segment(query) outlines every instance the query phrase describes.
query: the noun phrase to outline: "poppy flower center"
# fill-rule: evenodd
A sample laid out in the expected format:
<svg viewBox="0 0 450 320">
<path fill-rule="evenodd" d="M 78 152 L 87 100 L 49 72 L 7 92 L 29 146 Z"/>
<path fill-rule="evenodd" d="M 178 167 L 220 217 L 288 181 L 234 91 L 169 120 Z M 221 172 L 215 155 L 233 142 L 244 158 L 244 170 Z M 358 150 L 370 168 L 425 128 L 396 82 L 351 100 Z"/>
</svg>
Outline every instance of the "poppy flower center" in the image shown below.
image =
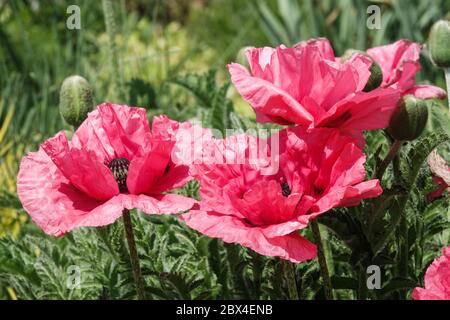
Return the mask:
<svg viewBox="0 0 450 320">
<path fill-rule="evenodd" d="M 117 157 L 119 158 L 115 158 L 109 162 L 108 166 L 117 182 L 119 189 L 121 193 L 125 193 L 128 192 L 127 186 L 126 183 L 128 173 L 128 169 L 130 164 L 129 160 L 123 157 Z"/>
<path fill-rule="evenodd" d="M 348 120 L 353 117 L 350 111 L 347 111 L 345 112 L 337 118 L 331 121 L 324 126 L 327 127 L 331 128 L 335 127 L 338 127 L 342 125 Z"/>
<path fill-rule="evenodd" d="M 284 182 L 282 183 L 281 184 L 282 194 L 284 197 L 288 197 L 291 193 L 291 190 L 288 184 L 289 183 Z"/>
</svg>

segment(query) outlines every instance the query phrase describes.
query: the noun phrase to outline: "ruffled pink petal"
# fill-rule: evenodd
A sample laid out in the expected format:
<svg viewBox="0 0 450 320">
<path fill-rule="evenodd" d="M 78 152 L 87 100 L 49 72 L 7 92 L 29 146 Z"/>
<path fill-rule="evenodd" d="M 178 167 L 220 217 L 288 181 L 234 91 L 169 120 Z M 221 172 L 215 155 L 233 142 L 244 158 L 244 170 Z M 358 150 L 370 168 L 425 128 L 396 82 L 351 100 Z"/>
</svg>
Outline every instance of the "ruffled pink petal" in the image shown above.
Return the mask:
<svg viewBox="0 0 450 320">
<path fill-rule="evenodd" d="M 366 158 L 362 151 L 355 144 L 351 143 L 347 143 L 342 150 L 339 155 L 339 156 L 331 166 L 332 168 L 330 173 L 330 177 L 328 183 L 331 188 L 333 188 L 351 185 L 358 183 L 364 180 L 366 172 L 365 171 L 364 165 Z"/>
<path fill-rule="evenodd" d="M 248 183 L 256 182 L 261 175 L 258 169 L 266 169 L 270 164 L 271 157 L 269 143 L 265 139 L 261 139 L 250 135 L 241 134 L 239 135 L 230 136 L 225 139 L 214 139 L 207 147 L 203 154 L 203 161 L 196 165 L 196 178 L 200 178 L 205 177 L 214 181 L 217 186 L 222 187 L 228 184 L 230 179 L 239 178 Z"/>
<path fill-rule="evenodd" d="M 316 128 L 317 124 L 334 105 L 350 95 L 363 90 L 370 76 L 371 59 L 357 53 L 348 61 L 342 63 L 334 57 L 334 53 L 328 40 L 321 38 L 297 44 L 294 48 L 288 48 L 281 46 L 274 49 L 270 48 L 254 48 L 247 51 L 247 55 L 252 72 L 252 76 L 244 67 L 237 64 L 228 65 L 232 81 L 239 93 L 255 110 L 258 122 L 273 122 L 284 125 L 294 123 Z"/>
<path fill-rule="evenodd" d="M 450 187 L 444 184 L 440 184 L 439 187 L 432 191 L 428 193 L 427 192 L 426 198 L 428 202 L 432 202 L 437 199 L 440 198 L 445 191 L 447 189 L 450 194 Z"/>
<path fill-rule="evenodd" d="M 437 295 L 434 293 L 428 290 L 421 288 L 415 288 L 412 293 L 412 299 L 417 300 L 444 300 L 441 296 Z"/>
<path fill-rule="evenodd" d="M 153 196 L 142 195 L 119 194 L 119 195 L 100 205 L 85 215 L 77 217 L 75 221 L 76 225 L 72 227 L 90 226 L 95 227 L 111 224 L 120 217 L 121 217 L 124 209 L 132 210 L 133 209 L 138 209 L 144 213 L 149 214 L 176 214 L 184 212 L 190 209 L 196 202 L 195 200 L 176 194 L 155 195 Z"/>
<path fill-rule="evenodd" d="M 415 75 L 420 71 L 421 67 L 418 61 L 404 61 L 401 68 L 397 70 L 398 78 L 396 81 L 394 81 L 392 86 L 397 89 L 403 90 L 403 91 L 407 90 L 411 88 L 415 85 Z"/>
<path fill-rule="evenodd" d="M 200 209 L 206 211 L 216 211 L 223 214 L 232 215 L 242 218 L 246 218 L 234 207 L 230 197 L 234 194 L 240 192 L 240 189 L 234 187 L 237 184 L 231 184 L 231 182 L 229 186 L 221 186 L 217 185 L 215 180 L 201 179 L 201 183 L 199 192 L 201 197 Z"/>
<path fill-rule="evenodd" d="M 374 179 L 359 183 L 359 184 L 347 187 L 344 197 L 340 202 L 339 206 L 346 206 L 344 207 L 356 206 L 360 204 L 362 199 L 366 199 L 375 198 L 379 196 L 383 193 L 383 189 L 381 187 L 379 180 Z"/>
<path fill-rule="evenodd" d="M 288 93 L 277 87 L 273 84 L 263 79 L 251 76 L 247 70 L 242 66 L 238 64 L 233 63 L 228 65 L 228 69 L 233 83 L 240 94 L 256 111 L 272 118 L 272 119 L 281 118 L 292 123 L 304 124 L 309 125 L 313 120 L 312 115 Z"/>
<path fill-rule="evenodd" d="M 339 101 L 350 94 L 360 91 L 364 88 L 370 76 L 371 59 L 359 54 L 353 55 L 349 61 L 342 63 L 335 58 L 330 43 L 325 39 L 318 40 L 311 40 L 296 46 L 294 49 L 297 54 L 297 71 L 301 76 L 297 83 L 300 88 L 299 94 L 295 96 L 297 101 L 300 101 L 315 118 L 321 116 L 321 110 L 328 110 Z M 305 100 L 307 99 L 314 101 L 317 106 L 321 106 L 319 112 L 314 112 Z"/>
<path fill-rule="evenodd" d="M 175 137 L 178 130 L 180 126 L 179 122 L 170 119 L 164 115 L 163 115 L 153 117 L 151 132 L 152 132 L 152 138 L 156 140 L 167 141 L 167 140 L 171 141 L 175 141 Z"/>
<path fill-rule="evenodd" d="M 339 179 L 343 179 L 342 183 L 346 182 L 350 183 L 351 180 L 347 179 L 350 175 L 359 183 L 363 179 L 365 173 L 360 171 L 360 165 L 357 166 L 353 172 L 347 172 L 356 161 L 359 164 L 364 162 L 364 156 L 354 144 L 358 141 L 351 136 L 342 135 L 338 129 L 332 128 L 318 128 L 308 131 L 298 126 L 281 130 L 278 135 L 273 136 L 274 139 L 278 138 L 280 145 L 280 160 L 281 164 L 280 168 L 283 173 L 288 179 L 293 180 L 290 176 L 297 173 L 301 178 L 301 182 L 303 186 L 303 190 L 308 193 L 314 192 L 313 188 L 324 190 L 330 185 L 331 186 Z M 339 160 L 341 156 L 346 160 L 342 163 L 343 159 Z M 332 169 L 336 164 L 336 169 Z M 312 181 L 309 177 L 313 177 Z"/>
<path fill-rule="evenodd" d="M 71 183 L 62 173 L 44 151 L 42 148 L 38 152 L 30 153 L 22 159 L 19 172 L 17 179 L 17 192 L 23 207 L 28 213 L 36 224 L 46 233 L 51 235 L 60 236 L 78 226 L 79 220 L 90 213 L 93 210 L 102 204 L 74 187 Z M 108 212 L 104 218 L 109 221 L 117 219 L 118 215 L 114 212 Z"/>
<path fill-rule="evenodd" d="M 413 292 L 413 299 L 420 300 L 450 300 L 450 247 L 446 247 L 448 248 L 444 248 L 442 256 L 434 260 L 432 264 L 428 268 L 425 274 L 425 289 L 419 288 L 415 288 Z"/>
<path fill-rule="evenodd" d="M 303 76 L 298 82 L 300 87 L 300 94 L 297 98 L 304 106 L 309 103 L 305 99 L 313 100 L 323 110 L 327 110 L 338 101 L 352 93 L 361 91 L 365 86 L 370 76 L 371 59 L 359 54 L 355 54 L 347 61 L 343 63 L 334 57 L 333 50 L 328 40 L 324 38 L 318 38 L 297 44 L 294 48 L 297 55 L 299 73 Z M 307 110 L 316 118 L 321 116 L 321 112 L 316 113 L 306 106 Z"/>
<path fill-rule="evenodd" d="M 38 152 L 31 153 L 22 160 L 17 181 L 17 191 L 20 201 L 35 223 L 47 234 L 59 236 L 76 228 L 84 226 L 104 226 L 112 223 L 122 215 L 123 209 L 130 209 L 137 208 L 148 214 L 179 213 L 190 209 L 194 205 L 195 200 L 174 194 L 158 195 L 154 196 L 119 194 L 104 202 L 100 202 L 88 196 L 73 186 L 41 148 Z"/>
<path fill-rule="evenodd" d="M 295 219 L 296 220 L 292 220 L 278 224 L 271 225 L 266 227 L 260 227 L 261 231 L 265 236 L 270 238 L 282 236 L 293 233 L 294 231 L 306 228 L 307 224 L 304 223 Z"/>
<path fill-rule="evenodd" d="M 76 227 L 95 227 L 107 225 L 112 223 L 116 220 L 121 217 L 124 209 L 132 210 L 133 209 L 138 209 L 147 214 L 177 214 L 189 210 L 194 205 L 195 200 L 180 195 L 172 194 L 150 196 L 144 195 L 119 194 L 119 195 L 102 204 L 99 205 L 89 212 L 83 215 L 72 217 L 70 228 L 72 229 Z"/>
<path fill-rule="evenodd" d="M 189 121 L 181 123 L 175 135 L 176 141 L 171 153 L 171 161 L 163 176 L 159 177 L 157 184 L 153 186 L 151 190 L 154 191 L 158 190 L 161 192 L 181 187 L 187 182 L 191 180 L 196 173 L 196 164 L 200 164 L 203 163 L 203 155 L 208 149 L 210 144 L 214 142 L 212 131 L 209 129 L 205 129 L 200 126 L 191 124 Z"/>
<path fill-rule="evenodd" d="M 245 54 L 251 70 L 252 74 L 257 77 L 262 78 L 270 77 L 272 75 L 265 73 L 266 68 L 271 62 L 273 54 L 276 49 L 269 47 L 265 47 L 261 48 L 250 48 L 246 50 Z"/>
<path fill-rule="evenodd" d="M 249 187 L 241 197 L 232 197 L 231 200 L 237 210 L 241 213 L 254 225 L 269 225 L 281 223 L 285 221 L 290 220 L 295 217 L 296 208 L 302 198 L 302 194 L 291 194 L 287 197 L 283 196 L 280 183 L 274 180 L 266 181 L 262 180 Z"/>
<path fill-rule="evenodd" d="M 176 141 L 175 136 L 179 126 L 178 122 L 174 121 L 163 115 L 164 116 L 154 117 L 152 125 L 152 139 L 149 147 L 147 148 L 146 153 L 131 160 L 128 174 L 127 183 L 128 190 L 133 194 L 138 194 L 148 192 L 151 188 L 158 181 L 159 177 L 163 175 L 169 164 L 172 151 Z"/>
<path fill-rule="evenodd" d="M 202 199 L 201 206 L 202 210 L 210 211 L 213 210 L 225 214 L 232 214 L 240 217 L 244 217 L 233 205 L 230 198 L 239 198 L 247 191 L 248 186 L 261 180 L 263 175 L 261 172 L 271 171 L 269 145 L 266 140 L 247 135 L 237 135 L 221 139 L 214 140 L 205 151 L 203 155 L 203 162 L 196 165 L 195 176 L 201 183 L 200 190 L 200 195 Z M 255 160 L 253 163 L 251 159 Z"/>
<path fill-rule="evenodd" d="M 308 95 L 312 99 L 325 110 L 329 110 L 337 103 L 346 97 L 356 92 L 360 92 L 365 86 L 370 76 L 371 59 L 359 54 L 354 54 L 350 60 L 344 63 L 334 62 L 324 60 L 318 61 L 311 65 L 312 70 L 309 72 L 320 74 L 315 76 L 315 80 Z"/>
<path fill-rule="evenodd" d="M 327 59 L 333 61 L 335 60 L 334 51 L 331 45 L 331 44 L 327 38 L 320 37 L 320 38 L 311 39 L 309 40 L 300 42 L 295 45 L 294 48 L 296 51 L 300 51 L 298 54 L 301 54 L 301 51 L 303 49 L 306 47 L 313 47 L 317 48 L 319 53 L 320 53 L 322 58 Z"/>
<path fill-rule="evenodd" d="M 282 236 L 289 234 L 297 230 L 306 228 L 310 220 L 316 216 L 306 214 L 314 203 L 314 198 L 304 195 L 302 199 L 299 203 L 296 213 L 296 217 L 291 220 L 277 224 L 269 225 L 271 226 L 261 227 L 261 231 L 268 237 L 270 238 Z"/>
<path fill-rule="evenodd" d="M 104 158 L 107 162 L 117 157 L 124 157 L 131 161 L 134 156 L 143 154 L 145 148 L 149 142 L 150 138 L 150 131 L 145 108 L 132 108 L 122 105 L 117 105 L 110 103 L 103 103 L 97 107 L 97 109 L 90 113 L 87 118 L 76 131 L 72 139 L 73 148 L 86 149 L 96 152 L 99 158 Z"/>
<path fill-rule="evenodd" d="M 41 147 L 63 174 L 77 188 L 88 196 L 101 201 L 106 200 L 119 193 L 117 183 L 108 167 L 103 163 L 103 159 L 99 159 L 96 153 L 90 150 L 71 148 L 64 131 L 58 132 L 58 134 L 44 142 Z"/>
<path fill-rule="evenodd" d="M 441 99 L 445 99 L 447 96 L 447 92 L 439 87 L 430 85 L 415 85 L 414 87 L 408 90 L 404 93 L 405 95 L 410 94 L 420 99 L 432 99 L 436 98 Z"/>
<path fill-rule="evenodd" d="M 182 122 L 180 125 L 176 133 L 176 142 L 172 150 L 171 159 L 174 164 L 179 165 L 186 165 L 199 164 L 203 163 L 203 155 L 206 150 L 215 140 L 211 130 L 189 122 Z"/>
<path fill-rule="evenodd" d="M 311 212 L 316 213 L 323 213 L 333 208 L 340 207 L 344 207 L 355 206 L 360 204 L 361 200 L 365 199 L 378 197 L 383 191 L 380 185 L 380 181 L 375 179 L 373 180 L 365 181 L 360 183 L 356 185 L 343 187 L 339 188 L 333 188 L 327 193 L 322 196 L 312 207 Z"/>
<path fill-rule="evenodd" d="M 281 46 L 274 49 L 268 48 L 255 48 L 247 50 L 247 55 L 251 69 L 257 72 L 252 74 L 256 77 L 269 82 L 285 92 L 289 93 L 294 99 L 298 96 L 300 76 L 297 65 L 297 61 L 295 53 L 292 49 Z"/>
<path fill-rule="evenodd" d="M 238 243 L 255 251 L 262 255 L 269 256 L 276 256 L 297 263 L 315 258 L 316 256 L 316 247 L 311 243 L 296 233 L 291 234 L 279 237 L 270 238 L 266 237 L 260 229 L 252 227 L 237 217 L 193 210 L 180 217 L 190 227 L 210 237 L 219 238 L 228 243 Z"/>
<path fill-rule="evenodd" d="M 379 88 L 367 93 L 363 92 L 359 92 L 351 96 L 344 99 L 335 105 L 328 112 L 320 121 L 317 126 L 337 127 L 344 131 L 350 132 L 354 131 L 373 130 L 385 128 L 388 126 L 390 119 L 400 97 L 400 92 L 391 88 Z"/>
<path fill-rule="evenodd" d="M 392 44 L 372 48 L 367 50 L 367 52 L 381 67 L 383 74 L 383 85 L 390 85 L 401 80 L 403 82 L 413 78 L 415 74 L 420 68 L 418 61 L 420 57 L 421 46 L 419 44 L 411 42 L 407 40 L 400 40 Z M 405 66 L 409 63 L 409 67 Z M 401 74 L 405 71 L 405 75 Z M 406 72 L 411 71 L 413 72 Z"/>
<path fill-rule="evenodd" d="M 360 182 L 364 179 L 365 173 L 363 165 L 365 158 L 363 154 L 355 144 L 356 140 L 351 137 L 342 135 L 337 129 L 323 129 L 305 133 L 297 132 L 301 138 L 308 142 L 309 147 L 307 156 L 311 158 L 312 162 L 309 166 L 319 173 L 314 181 L 310 181 L 311 187 L 308 188 L 309 192 L 318 192 L 310 189 L 312 188 L 323 191 L 336 186 L 342 186 L 349 185 Z M 314 143 L 314 141 L 324 139 L 319 143 Z M 296 158 L 296 154 L 292 154 L 293 160 Z M 304 166 L 300 161 L 297 166 Z"/>
<path fill-rule="evenodd" d="M 169 164 L 164 174 L 159 177 L 152 185 L 148 191 L 148 193 L 160 193 L 183 187 L 186 183 L 193 179 L 192 175 L 190 174 L 190 170 L 189 166 L 183 165 L 173 165 Z"/>
<path fill-rule="evenodd" d="M 150 214 L 176 214 L 184 212 L 191 209 L 197 202 L 191 198 L 176 194 L 153 194 L 148 196 L 146 195 L 131 195 L 133 208 L 138 209 L 145 213 Z"/>
<path fill-rule="evenodd" d="M 349 66 L 351 71 L 353 72 L 353 76 L 356 81 L 357 85 L 354 91 L 357 92 L 362 91 L 365 87 L 371 75 L 370 69 L 372 65 L 372 60 L 362 55 L 357 53 L 352 56 L 351 58 L 344 62 L 344 65 Z"/>
<path fill-rule="evenodd" d="M 130 163 L 128 173 L 127 182 L 127 188 L 131 194 L 137 194 L 149 192 L 151 188 L 157 181 L 159 177 L 163 175 L 169 163 L 171 151 L 175 142 L 170 140 L 160 141 L 152 140 L 151 150 L 147 150 L 146 154 L 142 156 L 133 158 Z"/>
<path fill-rule="evenodd" d="M 165 116 L 154 117 L 152 128 L 152 143 L 151 150 L 144 156 L 135 158 L 130 164 L 129 175 L 127 181 L 127 185 L 130 192 L 135 194 L 142 193 L 159 193 L 174 189 L 181 187 L 187 182 L 193 178 L 194 163 L 201 163 L 203 154 L 204 147 L 212 141 L 212 134 L 211 130 L 195 126 L 188 122 L 179 123 L 170 119 Z"/>
</svg>

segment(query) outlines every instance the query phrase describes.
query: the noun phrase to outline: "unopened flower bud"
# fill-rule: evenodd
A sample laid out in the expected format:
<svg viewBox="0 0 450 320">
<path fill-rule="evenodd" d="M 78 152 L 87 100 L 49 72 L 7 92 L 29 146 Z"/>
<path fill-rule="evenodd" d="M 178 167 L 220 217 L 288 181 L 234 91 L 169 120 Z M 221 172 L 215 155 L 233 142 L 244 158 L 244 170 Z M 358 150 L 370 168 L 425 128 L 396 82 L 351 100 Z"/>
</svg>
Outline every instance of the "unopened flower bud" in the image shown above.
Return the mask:
<svg viewBox="0 0 450 320">
<path fill-rule="evenodd" d="M 253 48 L 249 46 L 245 46 L 247 47 L 242 47 L 238 52 L 236 56 L 236 61 L 237 63 L 242 65 L 248 68 L 249 66 L 248 61 L 246 56 L 246 52 L 247 50 Z"/>
<path fill-rule="evenodd" d="M 74 75 L 65 79 L 61 87 L 60 94 L 60 102 L 59 106 L 61 115 L 68 124 L 78 127 L 86 118 L 88 113 L 94 108 L 93 97 L 93 93 L 91 87 L 87 81 L 87 80 L 80 76 Z"/>
<path fill-rule="evenodd" d="M 427 122 L 428 114 L 427 104 L 425 100 L 418 99 L 411 95 L 407 95 L 400 99 L 390 120 L 388 132 L 393 139 L 411 141 L 419 137 L 423 131 Z"/>
<path fill-rule="evenodd" d="M 440 20 L 435 23 L 431 29 L 429 37 L 429 48 L 432 61 L 437 66 L 441 68 L 450 68 L 450 21 L 444 20 Z"/>
<path fill-rule="evenodd" d="M 366 53 L 362 51 L 353 49 L 348 49 L 341 58 L 343 62 L 351 58 L 354 54 L 358 53 L 370 59 L 372 62 L 370 70 L 371 74 L 363 90 L 364 92 L 368 92 L 373 90 L 377 88 L 381 85 L 383 78 L 382 70 L 381 69 L 378 63 L 373 59 Z"/>
</svg>

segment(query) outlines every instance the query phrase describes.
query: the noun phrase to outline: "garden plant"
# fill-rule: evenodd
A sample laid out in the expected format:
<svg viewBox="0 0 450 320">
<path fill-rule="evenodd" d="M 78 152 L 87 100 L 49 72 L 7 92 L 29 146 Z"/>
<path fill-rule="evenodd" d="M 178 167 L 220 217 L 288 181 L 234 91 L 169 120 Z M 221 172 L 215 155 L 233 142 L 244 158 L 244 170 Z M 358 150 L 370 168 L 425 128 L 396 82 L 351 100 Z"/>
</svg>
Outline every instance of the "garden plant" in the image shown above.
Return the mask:
<svg viewBox="0 0 450 320">
<path fill-rule="evenodd" d="M 0 299 L 38 299 L 239 300 L 450 300 L 450 56 L 450 1 L 269 0 L 157 0 L 81 1 L 0 0 Z"/>
</svg>

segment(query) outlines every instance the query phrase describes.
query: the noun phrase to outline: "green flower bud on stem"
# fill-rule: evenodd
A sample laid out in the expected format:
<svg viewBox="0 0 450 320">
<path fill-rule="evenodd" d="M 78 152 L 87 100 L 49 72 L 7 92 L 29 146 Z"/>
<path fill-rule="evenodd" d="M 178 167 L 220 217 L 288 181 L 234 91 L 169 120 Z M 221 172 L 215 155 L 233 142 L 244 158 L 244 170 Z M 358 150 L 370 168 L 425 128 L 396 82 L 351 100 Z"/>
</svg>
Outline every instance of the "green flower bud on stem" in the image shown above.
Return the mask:
<svg viewBox="0 0 450 320">
<path fill-rule="evenodd" d="M 78 127 L 86 118 L 88 113 L 94 108 L 93 97 L 93 93 L 91 87 L 87 81 L 87 80 L 80 76 L 74 75 L 65 79 L 61 87 L 60 94 L 60 102 L 59 106 L 61 115 L 68 124 Z"/>
<path fill-rule="evenodd" d="M 253 48 L 249 46 L 245 46 L 247 47 L 242 47 L 238 52 L 236 56 L 236 62 L 248 68 L 249 66 L 246 55 L 246 51 L 251 48 Z"/>
<path fill-rule="evenodd" d="M 435 23 L 431 29 L 429 37 L 429 47 L 431 58 L 434 64 L 439 67 L 445 69 L 450 67 L 450 21 L 444 20 L 440 20 Z"/>
<path fill-rule="evenodd" d="M 406 141 L 410 141 L 414 140 L 420 136 L 424 129 L 428 118 L 428 111 L 426 101 L 418 99 L 411 95 L 407 95 L 400 100 L 390 120 L 388 132 L 394 140 Z"/>
<path fill-rule="evenodd" d="M 342 58 L 343 63 L 344 62 L 349 59 L 356 53 L 358 53 L 368 58 L 372 61 L 372 64 L 370 70 L 371 74 L 368 80 L 366 85 L 363 90 L 365 92 L 369 92 L 377 88 L 381 85 L 383 78 L 383 76 L 381 68 L 377 62 L 371 58 L 368 54 L 363 51 L 352 49 L 348 49 L 341 58 Z"/>
</svg>

